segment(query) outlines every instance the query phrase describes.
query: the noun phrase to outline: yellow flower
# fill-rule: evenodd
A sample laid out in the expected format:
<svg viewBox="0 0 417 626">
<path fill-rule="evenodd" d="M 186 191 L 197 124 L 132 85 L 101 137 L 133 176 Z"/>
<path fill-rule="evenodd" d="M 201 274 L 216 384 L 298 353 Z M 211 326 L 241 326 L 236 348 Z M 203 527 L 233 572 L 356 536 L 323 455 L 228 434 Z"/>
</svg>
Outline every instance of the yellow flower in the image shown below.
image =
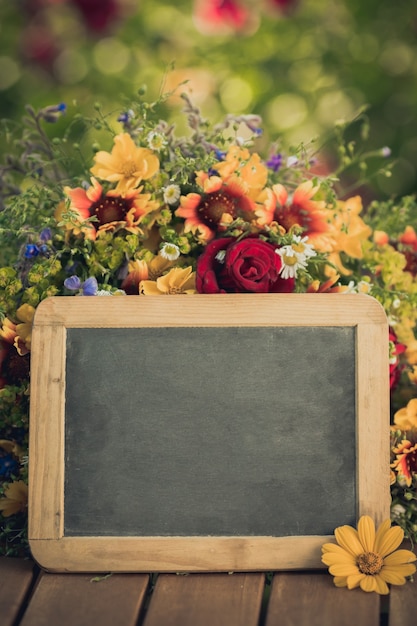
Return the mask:
<svg viewBox="0 0 417 626">
<path fill-rule="evenodd" d="M 268 172 L 267 168 L 262 162 L 260 156 L 256 153 L 251 154 L 247 148 L 241 148 L 238 146 L 231 146 L 226 154 L 225 159 L 217 163 L 213 166 L 223 181 L 228 183 L 239 178 L 244 184 L 245 192 L 251 199 L 255 200 L 267 182 Z"/>
<path fill-rule="evenodd" d="M 10 440 L 1 439 L 0 442 L 0 448 L 4 450 L 5 452 L 13 454 L 15 456 L 20 459 L 23 457 L 24 452 L 22 447 L 15 442 Z"/>
<path fill-rule="evenodd" d="M 92 174 L 98 178 L 112 182 L 117 182 L 117 191 L 122 192 L 138 186 L 141 181 L 151 178 L 159 169 L 159 159 L 152 151 L 146 148 L 138 147 L 128 133 L 121 133 L 114 138 L 114 145 L 111 153 L 103 151 L 97 152 L 94 159 L 96 164 L 90 170 Z"/>
<path fill-rule="evenodd" d="M 331 543 L 324 544 L 322 548 L 322 562 L 329 567 L 329 573 L 334 576 L 334 582 L 337 587 L 346 587 L 350 589 L 358 587 L 367 592 L 375 592 L 381 594 L 389 594 L 388 584 L 401 585 L 405 584 L 406 577 L 410 576 L 417 570 L 413 563 L 417 557 L 412 551 L 403 549 L 397 550 L 404 537 L 404 531 L 398 526 L 391 527 L 390 520 L 384 521 L 375 532 L 375 522 L 368 516 L 363 516 L 359 519 L 357 530 L 347 525 L 336 528 L 335 533 L 337 544 Z"/>
<path fill-rule="evenodd" d="M 2 339 L 8 343 L 13 345 L 16 334 L 16 325 L 10 320 L 6 317 L 4 318 L 2 327 L 0 329 L 0 339 Z"/>
<path fill-rule="evenodd" d="M 35 312 L 35 308 L 26 303 L 17 308 L 16 315 L 20 322 L 16 326 L 16 336 L 14 342 L 14 344 L 19 354 L 22 356 L 30 351 L 31 343 L 31 336 L 33 319 Z"/>
<path fill-rule="evenodd" d="M 172 265 L 172 262 L 159 255 L 153 257 L 149 260 L 138 259 L 130 261 L 128 265 L 128 271 L 127 275 L 123 281 L 121 287 L 128 295 L 139 294 L 139 284 L 144 281 L 152 282 L 160 276 Z"/>
<path fill-rule="evenodd" d="M 342 252 L 355 259 L 360 259 L 363 255 L 363 251 L 362 246 L 364 241 L 368 239 L 372 233 L 372 229 L 364 223 L 362 219 L 359 215 L 362 209 L 362 201 L 359 195 L 342 202 L 338 202 L 336 210 L 329 209 L 330 222 L 335 231 L 332 232 L 334 241 L 329 259 L 330 263 L 334 263 L 339 273 L 346 275 L 352 272 L 344 267 L 340 255 Z"/>
<path fill-rule="evenodd" d="M 4 517 L 7 517 L 23 511 L 27 508 L 28 498 L 28 487 L 23 481 L 19 480 L 7 485 L 4 490 L 4 497 L 0 499 L 0 511 Z"/>
<path fill-rule="evenodd" d="M 170 270 L 166 275 L 159 277 L 156 281 L 144 280 L 140 283 L 140 293 L 144 295 L 161 295 L 184 294 L 192 294 L 196 293 L 195 284 L 195 273 L 193 272 L 191 267 L 183 268 L 176 267 Z"/>
<path fill-rule="evenodd" d="M 412 398 L 408 403 L 406 407 L 400 409 L 395 413 L 394 418 L 394 424 L 398 426 L 402 430 L 417 429 L 417 398 Z"/>
</svg>

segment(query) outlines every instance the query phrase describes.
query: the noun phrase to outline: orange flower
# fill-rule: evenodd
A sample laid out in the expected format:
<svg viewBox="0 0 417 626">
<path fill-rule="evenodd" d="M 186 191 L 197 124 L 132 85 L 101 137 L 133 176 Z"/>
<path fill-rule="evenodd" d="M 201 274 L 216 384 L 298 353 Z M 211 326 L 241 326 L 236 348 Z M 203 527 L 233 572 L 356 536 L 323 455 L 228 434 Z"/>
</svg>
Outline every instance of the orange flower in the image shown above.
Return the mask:
<svg viewBox="0 0 417 626">
<path fill-rule="evenodd" d="M 398 240 L 403 244 L 411 246 L 414 251 L 417 252 L 417 235 L 413 227 L 409 225 L 405 228 L 405 229 L 403 234 L 400 236 Z"/>
<path fill-rule="evenodd" d="M 390 466 L 396 471 L 400 478 L 403 478 L 407 486 L 411 486 L 413 477 L 417 472 L 417 444 L 414 444 L 408 440 L 404 439 L 397 447 L 393 449 L 393 453 L 396 455 L 396 459 Z"/>
<path fill-rule="evenodd" d="M 79 188 L 72 189 L 66 186 L 64 191 L 71 201 L 70 209 L 80 215 L 80 231 L 84 232 L 88 238 L 95 239 L 96 235 L 105 230 L 110 230 L 120 227 L 131 232 L 140 232 L 138 225 L 144 215 L 158 208 L 158 204 L 150 199 L 150 194 L 140 194 L 141 188 L 125 190 L 115 189 L 104 193 L 103 189 L 96 179 L 92 178 L 92 185 L 86 190 Z M 90 222 L 86 221 L 91 217 L 95 217 L 97 221 Z"/>
<path fill-rule="evenodd" d="M 373 239 L 376 245 L 381 246 L 385 245 L 389 243 L 389 235 L 384 231 L 379 230 L 375 230 L 373 234 Z"/>
<path fill-rule="evenodd" d="M 201 242 L 207 242 L 213 238 L 217 232 L 225 229 L 223 225 L 238 217 L 250 218 L 254 214 L 255 204 L 247 194 L 247 187 L 242 179 L 231 179 L 226 183 L 218 176 L 207 176 L 200 172 L 197 179 L 203 189 L 203 194 L 193 193 L 181 197 L 180 201 L 181 205 L 175 212 L 176 216 L 185 218 L 184 232 L 190 231 L 198 237 Z"/>
<path fill-rule="evenodd" d="M 306 293 L 342 293 L 348 290 L 348 286 L 340 286 L 336 285 L 337 281 L 338 281 L 340 276 L 338 274 L 334 274 L 331 278 L 322 283 L 318 280 L 313 281 L 309 286 Z"/>
<path fill-rule="evenodd" d="M 128 133 L 122 133 L 114 137 L 114 145 L 111 153 L 103 151 L 97 152 L 94 158 L 95 164 L 90 170 L 92 174 L 98 178 L 112 182 L 118 183 L 118 193 L 138 186 L 142 180 L 146 180 L 152 177 L 159 169 L 159 159 L 152 151 L 146 148 L 137 147 L 133 140 Z"/>
<path fill-rule="evenodd" d="M 322 250 L 327 247 L 323 244 L 331 229 L 329 224 L 324 202 L 312 200 L 313 196 L 317 193 L 319 186 L 313 186 L 312 181 L 306 181 L 297 187 L 291 198 L 285 187 L 280 184 L 273 185 L 272 190 L 265 190 L 263 197 L 263 206 L 257 209 L 258 222 L 259 226 L 269 225 L 274 221 L 278 222 L 287 232 L 296 225 L 303 229 L 303 234 L 309 237 L 309 241 L 315 249 Z"/>
<path fill-rule="evenodd" d="M 212 167 L 212 173 L 197 172 L 196 183 L 201 189 L 203 193 L 192 193 L 181 197 L 180 202 L 181 206 L 176 210 L 176 215 L 185 219 L 185 232 L 193 232 L 202 243 L 206 243 L 212 239 L 217 232 L 226 230 L 224 226 L 240 216 L 248 222 L 255 221 L 256 201 L 267 181 L 268 172 L 258 154 L 250 154 L 248 150 L 233 145 L 226 154 L 225 160 L 215 163 Z"/>
</svg>

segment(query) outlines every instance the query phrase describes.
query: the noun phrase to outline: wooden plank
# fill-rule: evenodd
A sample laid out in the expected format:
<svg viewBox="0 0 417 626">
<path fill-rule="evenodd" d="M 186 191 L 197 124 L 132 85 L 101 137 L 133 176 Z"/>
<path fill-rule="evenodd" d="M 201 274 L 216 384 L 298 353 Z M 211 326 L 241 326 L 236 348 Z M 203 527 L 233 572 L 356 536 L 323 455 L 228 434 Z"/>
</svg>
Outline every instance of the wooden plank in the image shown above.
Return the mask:
<svg viewBox="0 0 417 626">
<path fill-rule="evenodd" d="M 380 596 L 374 593 L 366 593 L 359 589 L 349 590 L 345 588 L 336 588 L 330 575 L 322 573 L 291 573 L 275 573 L 272 585 L 266 622 L 266 626 L 299 626 L 304 623 L 313 626 L 356 626 L 380 626 Z"/>
<path fill-rule="evenodd" d="M 61 574 L 57 575 L 44 573 L 40 577 L 29 606 L 21 622 L 21 626 L 50 626 L 54 624 L 61 626 L 133 626 L 137 624 L 138 617 L 145 598 L 149 579 L 147 575 L 119 574 L 95 579 L 91 575 L 75 574 Z"/>
<path fill-rule="evenodd" d="M 144 621 L 144 626 L 225 626 L 257 626 L 261 607 L 265 579 L 263 574 L 236 574 L 193 574 L 182 576 L 166 574 L 159 576 L 156 585 L 147 614 Z"/>
<path fill-rule="evenodd" d="M 16 620 L 28 594 L 35 576 L 33 561 L 16 558 L 9 558 L 5 557 L 0 559 L 0 613 L 2 626 L 12 626 Z"/>
<path fill-rule="evenodd" d="M 392 586 L 391 588 L 389 602 L 389 626 L 415 626 L 417 622 L 417 579 L 412 582 L 408 582 L 403 586 Z"/>
</svg>

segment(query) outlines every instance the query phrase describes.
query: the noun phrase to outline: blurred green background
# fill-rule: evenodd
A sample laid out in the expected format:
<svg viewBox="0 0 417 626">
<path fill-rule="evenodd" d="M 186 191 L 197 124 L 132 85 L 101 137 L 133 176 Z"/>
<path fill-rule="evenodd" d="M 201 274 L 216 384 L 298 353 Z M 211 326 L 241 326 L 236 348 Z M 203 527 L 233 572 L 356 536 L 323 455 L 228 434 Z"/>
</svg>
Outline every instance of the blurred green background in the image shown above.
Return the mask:
<svg viewBox="0 0 417 626">
<path fill-rule="evenodd" d="M 64 101 L 70 109 L 89 109 L 96 100 L 109 110 L 117 108 L 143 84 L 147 85 L 150 97 L 158 96 L 162 83 L 168 90 L 184 79 L 194 101 L 211 121 L 217 121 L 227 112 L 261 114 L 269 137 L 283 136 L 287 143 L 297 144 L 328 132 L 338 120 L 350 120 L 365 105 L 369 105 L 370 131 L 365 150 L 390 147 L 394 161 L 391 177 L 376 174 L 372 182 L 370 195 L 383 198 L 417 192 L 417 3 L 409 0 L 286 0 L 243 0 L 232 2 L 179 0 L 0 0 L 0 118 L 20 119 L 27 102 L 37 107 Z M 223 20 L 213 24 L 200 12 L 215 5 L 223 9 Z M 360 128 L 352 127 L 350 138 L 360 141 Z M 326 156 L 331 167 L 334 156 L 331 151 Z"/>
</svg>

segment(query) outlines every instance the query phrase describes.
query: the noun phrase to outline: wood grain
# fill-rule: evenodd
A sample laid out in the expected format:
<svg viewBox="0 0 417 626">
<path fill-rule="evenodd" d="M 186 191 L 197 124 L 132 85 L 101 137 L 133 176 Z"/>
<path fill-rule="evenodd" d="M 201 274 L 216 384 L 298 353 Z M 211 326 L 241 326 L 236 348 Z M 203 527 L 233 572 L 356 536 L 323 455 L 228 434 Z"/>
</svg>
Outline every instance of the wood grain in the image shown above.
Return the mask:
<svg viewBox="0 0 417 626">
<path fill-rule="evenodd" d="M 16 558 L 0 558 L 0 622 L 2 626 L 14 626 L 19 615 L 23 610 L 31 586 L 34 579 L 34 573 L 35 565 L 32 561 Z"/>
<path fill-rule="evenodd" d="M 148 575 L 121 574 L 104 578 L 94 582 L 93 577 L 79 574 L 48 574 L 44 573 L 40 578 L 29 606 L 22 621 L 21 626 L 125 626 L 135 626 L 144 600 L 148 584 Z"/>
<path fill-rule="evenodd" d="M 389 600 L 389 612 L 390 616 L 389 621 L 389 626 L 415 626 L 417 622 L 417 579 L 412 582 L 408 582 L 403 586 L 392 586 L 391 588 Z"/>
<path fill-rule="evenodd" d="M 322 573 L 309 574 L 308 573 L 279 573 L 274 576 L 270 597 L 266 622 L 265 626 L 336 626 L 380 626 L 380 597 L 374 593 L 366 593 L 358 589 L 350 590 L 335 587 L 330 575 Z"/>
<path fill-rule="evenodd" d="M 145 626 L 258 626 L 259 617 L 264 586 L 264 574 L 192 574 L 184 576 L 166 575 L 159 575 L 150 606 L 144 622 Z"/>
</svg>

